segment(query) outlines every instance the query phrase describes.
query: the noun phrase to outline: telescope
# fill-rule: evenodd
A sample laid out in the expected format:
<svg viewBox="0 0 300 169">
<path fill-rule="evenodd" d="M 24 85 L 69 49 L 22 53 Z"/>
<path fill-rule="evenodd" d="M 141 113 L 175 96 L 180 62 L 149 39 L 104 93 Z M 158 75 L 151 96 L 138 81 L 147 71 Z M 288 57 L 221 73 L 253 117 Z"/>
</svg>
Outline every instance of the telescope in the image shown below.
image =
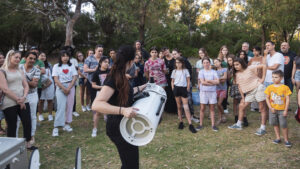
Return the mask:
<svg viewBox="0 0 300 169">
<path fill-rule="evenodd" d="M 134 96 L 135 101 L 132 107 L 140 109 L 139 110 L 134 118 L 129 118 L 123 117 L 120 124 L 120 131 L 123 138 L 130 144 L 137 146 L 143 146 L 151 142 L 154 137 L 157 128 L 161 118 L 167 98 L 166 92 L 163 88 L 159 86 L 154 83 L 150 83 L 154 80 L 150 80 L 145 89 L 141 92 Z"/>
</svg>

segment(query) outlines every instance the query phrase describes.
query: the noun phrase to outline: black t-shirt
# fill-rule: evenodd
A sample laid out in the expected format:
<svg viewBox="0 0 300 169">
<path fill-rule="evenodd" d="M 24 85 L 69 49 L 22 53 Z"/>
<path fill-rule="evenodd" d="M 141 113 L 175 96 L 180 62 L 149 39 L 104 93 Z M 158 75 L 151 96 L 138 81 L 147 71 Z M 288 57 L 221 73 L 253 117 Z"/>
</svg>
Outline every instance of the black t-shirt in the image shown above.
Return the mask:
<svg viewBox="0 0 300 169">
<path fill-rule="evenodd" d="M 292 72 L 294 59 L 296 56 L 296 54 L 294 52 L 290 51 L 287 53 L 279 52 L 283 54 L 284 58 L 284 79 L 290 79 L 292 75 Z"/>
<path fill-rule="evenodd" d="M 109 73 L 109 70 L 103 71 L 102 71 L 98 69 L 93 75 L 92 80 L 92 82 L 95 82 L 98 86 L 102 86 L 103 85 L 108 73 Z"/>
<path fill-rule="evenodd" d="M 192 67 L 190 63 L 187 58 L 182 56 L 184 58 L 185 66 L 188 70 L 190 74 L 190 80 L 192 80 Z"/>
<path fill-rule="evenodd" d="M 108 103 L 115 106 L 120 106 L 118 102 L 118 97 L 119 91 L 117 90 L 115 82 L 113 78 L 109 76 L 105 79 L 104 84 L 104 86 L 108 86 L 114 89 L 114 93 L 109 100 Z M 133 102 L 133 88 L 130 84 L 130 89 L 128 95 L 128 100 L 125 106 L 121 106 L 124 107 L 128 107 L 132 106 Z"/>
</svg>

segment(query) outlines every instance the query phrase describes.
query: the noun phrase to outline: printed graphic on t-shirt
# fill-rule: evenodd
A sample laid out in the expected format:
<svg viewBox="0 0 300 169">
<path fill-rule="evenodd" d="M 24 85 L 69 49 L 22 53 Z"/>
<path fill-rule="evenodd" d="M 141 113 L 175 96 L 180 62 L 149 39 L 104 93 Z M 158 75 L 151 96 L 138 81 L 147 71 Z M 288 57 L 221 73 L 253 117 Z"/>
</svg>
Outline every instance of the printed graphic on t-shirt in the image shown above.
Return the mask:
<svg viewBox="0 0 300 169">
<path fill-rule="evenodd" d="M 290 57 L 288 56 L 284 56 L 284 63 L 285 65 L 289 64 L 290 60 Z"/>
<path fill-rule="evenodd" d="M 102 86 L 107 76 L 107 74 L 99 74 L 99 80 L 100 82 L 98 83 L 102 85 L 100 86 Z"/>
<path fill-rule="evenodd" d="M 275 94 L 277 93 L 271 92 L 271 99 L 270 100 L 272 104 L 280 105 L 284 105 L 284 95 L 282 95 L 284 94 L 280 95 Z"/>
</svg>

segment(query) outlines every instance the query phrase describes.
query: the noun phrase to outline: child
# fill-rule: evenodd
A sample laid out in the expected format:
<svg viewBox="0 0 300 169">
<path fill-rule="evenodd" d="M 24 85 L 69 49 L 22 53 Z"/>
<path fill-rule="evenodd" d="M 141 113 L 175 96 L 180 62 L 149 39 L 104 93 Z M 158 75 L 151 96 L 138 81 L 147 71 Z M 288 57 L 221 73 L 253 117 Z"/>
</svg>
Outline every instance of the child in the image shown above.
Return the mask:
<svg viewBox="0 0 300 169">
<path fill-rule="evenodd" d="M 70 58 L 71 54 L 65 50 L 61 50 L 63 51 L 60 51 L 59 63 L 54 65 L 53 70 L 52 77 L 53 75 L 56 86 L 57 109 L 56 116 L 55 114 L 54 128 L 52 134 L 53 137 L 59 136 L 59 134 L 58 127 L 62 127 L 63 125 L 63 130 L 69 132 L 70 132 L 74 130 L 70 127 L 70 123 L 72 122 L 72 113 L 74 102 L 75 87 L 74 86 L 77 79 L 78 74 L 76 69 L 75 66 L 70 63 Z"/>
<path fill-rule="evenodd" d="M 77 52 L 76 55 L 78 63 L 78 68 L 79 80 L 80 92 L 80 96 L 82 111 L 85 112 L 87 111 L 87 108 L 89 104 L 90 98 L 89 91 L 88 93 L 87 86 L 87 74 L 83 72 L 84 62 L 84 57 L 83 53 L 79 52 Z M 85 107 L 84 101 L 84 97 L 86 94 L 86 105 Z"/>
<path fill-rule="evenodd" d="M 228 72 L 227 76 L 229 80 L 230 91 L 229 93 L 233 100 L 233 113 L 235 117 L 235 124 L 238 120 L 238 106 L 240 102 L 241 98 L 241 95 L 239 91 L 238 86 L 236 83 L 236 80 L 237 79 L 233 78 L 233 61 L 235 57 L 234 55 L 229 55 L 227 59 L 228 63 Z M 244 126 L 249 124 L 245 117 L 244 120 Z"/>
<path fill-rule="evenodd" d="M 148 80 L 150 80 L 150 77 L 153 77 L 156 84 L 164 88 L 167 86 L 167 80 L 165 75 L 167 72 L 166 66 L 163 60 L 159 58 L 158 57 L 158 51 L 156 47 L 152 47 L 150 50 L 150 55 L 151 57 L 146 61 L 144 69 L 145 75 Z"/>
<path fill-rule="evenodd" d="M 266 70 L 266 66 L 264 65 L 253 65 L 248 67 L 244 60 L 241 58 L 236 57 L 234 61 L 234 66 L 233 73 L 234 79 L 235 79 L 239 89 L 239 91 L 241 95 L 241 101 L 239 105 L 239 112 L 238 121 L 234 124 L 233 125 L 228 127 L 229 129 L 233 129 L 242 130 L 242 123 L 245 113 L 245 111 L 247 107 L 250 103 L 255 101 L 259 103 L 259 107 L 261 114 L 261 125 L 259 129 L 255 132 L 255 134 L 260 136 L 265 134 L 266 132 L 266 115 L 265 96 L 264 92 L 265 88 L 263 84 L 264 80 L 265 80 Z M 263 77 L 259 78 L 255 71 L 259 68 L 263 68 Z"/>
<path fill-rule="evenodd" d="M 92 80 L 92 87 L 99 92 L 101 89 L 108 73 L 109 73 L 109 58 L 105 56 L 102 56 L 99 62 L 98 68 L 96 72 L 94 74 Z M 96 137 L 97 135 L 97 128 L 99 120 L 99 113 L 93 111 L 93 124 L 92 137 Z M 104 118 L 106 122 L 106 115 L 104 115 Z"/>
<path fill-rule="evenodd" d="M 288 110 L 290 99 L 290 95 L 292 94 L 288 86 L 281 84 L 281 80 L 282 80 L 284 75 L 282 71 L 281 70 L 277 70 L 272 72 L 272 80 L 274 84 L 271 85 L 266 88 L 265 93 L 267 95 L 266 100 L 267 104 L 269 108 L 269 120 L 270 124 L 274 126 L 274 130 L 275 132 L 276 138 L 277 139 L 273 140 L 273 143 L 277 144 L 281 142 L 280 135 L 280 128 L 281 126 L 282 130 L 286 148 L 287 147 L 291 147 L 292 145 L 288 140 L 288 135 L 287 120 Z"/>
<path fill-rule="evenodd" d="M 176 59 L 176 69 L 172 71 L 171 77 L 172 79 L 171 84 L 174 95 L 176 100 L 178 113 L 178 117 L 180 121 L 178 128 L 183 129 L 184 127 L 182 119 L 182 115 L 181 102 L 182 102 L 185 114 L 187 118 L 189 125 L 189 129 L 192 133 L 196 133 L 196 131 L 191 121 L 191 116 L 188 104 L 188 92 L 190 89 L 190 75 L 188 71 L 185 67 L 184 60 L 181 56 Z"/>
<path fill-rule="evenodd" d="M 221 65 L 221 60 L 217 59 L 215 59 L 214 62 L 220 83 L 218 84 L 216 90 L 217 88 L 217 101 L 218 101 L 217 105 L 219 117 L 217 124 L 220 124 L 221 122 L 225 123 L 226 121 L 226 117 L 224 115 L 224 111 L 223 106 L 222 104 L 224 100 L 227 96 L 227 68 L 222 68 Z"/>
<path fill-rule="evenodd" d="M 43 116 L 42 114 L 44 105 L 44 101 L 48 102 L 47 103 L 49 113 L 48 116 L 48 121 L 53 121 L 53 117 L 52 113 L 53 107 L 53 102 L 55 90 L 54 87 L 54 82 L 52 76 L 52 67 L 50 63 L 48 63 L 46 55 L 42 52 L 39 56 L 39 58 L 38 59 L 44 62 L 46 74 L 45 72 L 44 77 L 48 79 L 49 81 L 50 82 L 46 82 L 42 87 L 42 90 L 39 105 L 39 109 L 40 115 L 38 116 Z M 42 119 L 43 119 L 43 117 L 39 118 Z"/>
<path fill-rule="evenodd" d="M 201 103 L 200 110 L 200 125 L 195 129 L 200 131 L 203 127 L 203 123 L 205 107 L 208 103 L 209 104 L 211 123 L 213 131 L 218 131 L 218 129 L 215 125 L 215 120 L 214 116 L 215 112 L 214 111 L 214 107 L 217 102 L 217 100 L 216 85 L 219 84 L 219 79 L 216 71 L 211 69 L 210 60 L 209 58 L 205 57 L 202 60 L 202 62 L 204 69 L 203 69 L 199 71 L 198 80 L 198 86 L 200 86 L 200 105 Z"/>
</svg>

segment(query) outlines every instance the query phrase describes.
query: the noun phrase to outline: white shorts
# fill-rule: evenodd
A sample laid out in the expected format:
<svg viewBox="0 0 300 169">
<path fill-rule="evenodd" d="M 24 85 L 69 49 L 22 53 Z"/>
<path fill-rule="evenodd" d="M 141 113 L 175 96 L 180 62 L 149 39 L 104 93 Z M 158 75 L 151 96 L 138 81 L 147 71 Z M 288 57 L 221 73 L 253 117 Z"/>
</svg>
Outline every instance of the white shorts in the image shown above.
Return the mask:
<svg viewBox="0 0 300 169">
<path fill-rule="evenodd" d="M 266 100 L 266 96 L 264 92 L 265 90 L 265 86 L 262 84 L 261 83 L 258 87 L 247 93 L 246 92 L 245 102 L 260 102 Z"/>
<path fill-rule="evenodd" d="M 216 91 L 200 91 L 200 103 L 203 104 L 216 104 L 217 102 L 217 95 Z"/>
</svg>

